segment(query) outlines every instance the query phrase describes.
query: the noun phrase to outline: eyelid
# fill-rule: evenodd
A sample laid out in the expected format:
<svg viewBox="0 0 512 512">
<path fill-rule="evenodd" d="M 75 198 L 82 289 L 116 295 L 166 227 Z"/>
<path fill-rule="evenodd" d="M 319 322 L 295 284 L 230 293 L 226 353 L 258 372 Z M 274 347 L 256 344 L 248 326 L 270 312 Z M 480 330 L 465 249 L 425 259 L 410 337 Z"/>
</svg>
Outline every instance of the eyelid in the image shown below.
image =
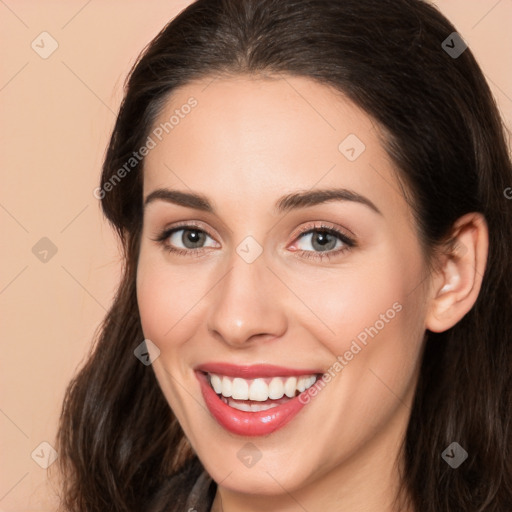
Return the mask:
<svg viewBox="0 0 512 512">
<path fill-rule="evenodd" d="M 204 224 L 201 221 L 191 220 L 189 221 L 181 221 L 175 224 L 170 225 L 163 228 L 155 233 L 153 240 L 159 241 L 168 237 L 172 233 L 181 229 L 192 228 L 196 228 L 201 231 L 202 231 L 211 238 L 215 238 L 210 234 L 210 229 Z"/>
<path fill-rule="evenodd" d="M 293 236 L 294 240 L 306 233 L 313 231 L 331 231 L 337 234 L 339 233 L 356 245 L 355 244 L 357 236 L 350 230 L 346 228 L 333 224 L 329 222 L 322 221 L 318 221 L 313 223 L 313 225 L 309 225 L 301 227 Z"/>
</svg>

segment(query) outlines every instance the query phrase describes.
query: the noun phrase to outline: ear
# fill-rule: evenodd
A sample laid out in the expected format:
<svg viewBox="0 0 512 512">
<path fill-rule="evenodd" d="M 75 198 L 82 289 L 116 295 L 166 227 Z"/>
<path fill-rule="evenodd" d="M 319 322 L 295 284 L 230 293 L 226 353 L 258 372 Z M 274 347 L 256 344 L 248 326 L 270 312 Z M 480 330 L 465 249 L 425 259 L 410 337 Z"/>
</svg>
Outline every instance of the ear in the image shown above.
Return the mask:
<svg viewBox="0 0 512 512">
<path fill-rule="evenodd" d="M 458 219 L 453 226 L 451 234 L 451 248 L 440 255 L 438 263 L 439 267 L 432 276 L 429 303 L 425 324 L 426 329 L 435 332 L 442 332 L 452 327 L 466 315 L 475 303 L 481 288 L 482 281 L 486 266 L 488 251 L 488 228 L 484 216 L 478 213 L 469 213 Z"/>
</svg>

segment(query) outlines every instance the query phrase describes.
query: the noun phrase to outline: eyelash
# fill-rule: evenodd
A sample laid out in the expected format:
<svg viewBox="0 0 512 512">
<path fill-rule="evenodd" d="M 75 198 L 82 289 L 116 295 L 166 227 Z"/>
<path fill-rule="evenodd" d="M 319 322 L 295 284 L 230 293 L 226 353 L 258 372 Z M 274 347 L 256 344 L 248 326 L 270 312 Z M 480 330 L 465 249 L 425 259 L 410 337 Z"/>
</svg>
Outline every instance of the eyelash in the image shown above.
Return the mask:
<svg viewBox="0 0 512 512">
<path fill-rule="evenodd" d="M 330 260 L 353 248 L 357 245 L 355 241 L 342 232 L 332 227 L 320 223 L 318 225 L 303 227 L 296 236 L 294 240 L 298 240 L 307 234 L 318 232 L 332 235 L 338 238 L 344 245 L 340 249 L 323 252 L 308 251 L 296 249 L 296 252 L 307 259 L 312 259 L 321 261 Z M 212 238 L 208 233 L 197 224 L 193 222 L 189 222 L 165 230 L 152 240 L 160 244 L 169 252 L 180 256 L 199 257 L 205 255 L 201 248 L 195 249 L 186 249 L 176 248 L 167 243 L 168 238 L 175 232 L 188 229 L 202 232 Z"/>
</svg>

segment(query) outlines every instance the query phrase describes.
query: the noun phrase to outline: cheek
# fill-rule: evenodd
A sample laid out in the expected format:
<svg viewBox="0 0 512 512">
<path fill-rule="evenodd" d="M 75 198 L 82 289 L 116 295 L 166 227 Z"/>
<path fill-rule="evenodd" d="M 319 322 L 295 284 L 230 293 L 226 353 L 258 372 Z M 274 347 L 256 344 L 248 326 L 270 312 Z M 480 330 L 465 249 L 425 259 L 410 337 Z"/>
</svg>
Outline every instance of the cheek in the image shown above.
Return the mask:
<svg viewBox="0 0 512 512">
<path fill-rule="evenodd" d="M 420 255 L 410 254 L 406 257 L 390 250 L 388 254 L 382 254 L 371 264 L 366 261 L 359 269 L 353 268 L 318 285 L 312 297 L 312 309 L 319 312 L 322 322 L 315 320 L 309 322 L 309 328 L 328 350 L 332 359 L 332 372 L 337 375 L 343 373 L 346 382 L 363 377 L 366 382 L 381 376 L 387 384 L 400 390 L 408 385 L 415 370 L 415 364 L 419 356 L 424 329 L 425 302 L 420 284 L 424 270 Z M 370 374 L 370 369 L 376 373 Z"/>
<path fill-rule="evenodd" d="M 192 432 L 186 410 L 190 407 L 189 396 L 181 393 L 181 386 L 176 385 L 176 378 L 183 384 L 183 377 L 186 373 L 187 361 L 179 351 L 181 346 L 193 336 L 198 320 L 194 306 L 198 299 L 186 271 L 173 271 L 157 251 L 146 251 L 143 245 L 140 252 L 136 280 L 138 306 L 144 337 L 155 343 L 160 350 L 160 356 L 153 362 L 152 367 L 163 394 L 186 432 Z"/>
<path fill-rule="evenodd" d="M 144 336 L 152 341 L 157 345 L 168 364 L 187 364 L 186 354 L 181 354 L 180 358 L 173 358 L 172 354 L 187 342 L 195 336 L 198 328 L 204 320 L 204 300 L 211 286 L 211 274 L 208 268 L 188 265 L 171 265 L 165 256 L 159 251 L 147 248 L 142 245 L 140 253 L 137 274 L 137 295 L 138 305 Z"/>
<path fill-rule="evenodd" d="M 310 322 L 310 329 L 314 329 L 318 337 L 326 342 L 339 353 L 343 349 L 347 350 L 351 340 L 361 334 L 360 339 L 364 339 L 365 329 L 375 326 L 380 332 L 392 323 L 396 324 L 401 322 L 405 304 L 414 301 L 413 284 L 422 274 L 421 261 L 411 254 L 406 263 L 404 255 L 398 257 L 394 251 L 389 250 L 374 254 L 370 254 L 350 265 L 320 279 L 302 281 L 301 296 L 307 297 L 307 304 L 311 310 L 317 313 L 317 318 Z"/>
<path fill-rule="evenodd" d="M 184 272 L 174 272 L 159 254 L 154 251 L 148 251 L 142 246 L 139 260 L 137 274 L 137 294 L 138 306 L 144 335 L 156 343 L 161 350 L 173 339 L 177 339 L 176 331 L 182 329 L 186 323 L 179 319 L 184 318 L 188 309 L 193 315 L 194 292 L 193 283 L 184 276 Z"/>
<path fill-rule="evenodd" d="M 149 258 L 145 257 L 144 251 L 141 251 L 137 273 L 137 298 L 142 327 L 145 337 L 157 342 L 161 340 L 167 330 L 171 327 L 168 316 L 163 313 L 167 310 L 172 311 L 167 305 L 171 306 L 167 296 L 166 287 L 167 285 L 165 275 L 161 273 L 159 267 L 151 262 Z"/>
<path fill-rule="evenodd" d="M 327 393 L 331 400 L 319 400 L 316 406 L 322 419 L 321 427 L 326 432 L 337 432 L 336 450 L 330 443 L 325 455 L 334 465 L 341 450 L 364 445 L 375 435 L 385 430 L 394 417 L 408 414 L 409 409 L 403 405 L 414 391 L 421 345 L 423 326 L 424 302 L 420 286 L 412 293 L 415 277 L 421 274 L 420 261 L 410 260 L 406 266 L 403 260 L 391 258 L 380 258 L 379 264 L 365 265 L 364 270 L 347 272 L 341 277 L 327 281 L 323 287 L 316 292 L 316 311 L 321 312 L 323 321 L 330 330 L 318 322 L 310 322 L 307 328 L 330 354 L 331 361 L 327 363 L 325 387 L 320 386 L 319 394 Z"/>
</svg>

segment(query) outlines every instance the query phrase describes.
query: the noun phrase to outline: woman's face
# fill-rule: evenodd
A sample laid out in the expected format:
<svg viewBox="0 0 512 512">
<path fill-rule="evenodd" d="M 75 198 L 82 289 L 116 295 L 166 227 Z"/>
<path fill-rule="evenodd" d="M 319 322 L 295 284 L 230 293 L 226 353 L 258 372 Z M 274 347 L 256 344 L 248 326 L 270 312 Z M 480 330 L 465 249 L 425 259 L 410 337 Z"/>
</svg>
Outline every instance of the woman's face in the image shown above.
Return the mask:
<svg viewBox="0 0 512 512">
<path fill-rule="evenodd" d="M 151 196 L 145 207 L 137 280 L 138 301 L 144 334 L 161 352 L 152 365 L 165 397 L 206 469 L 222 487 L 243 493 L 280 494 L 336 477 L 339 482 L 361 480 L 370 473 L 382 479 L 392 465 L 407 425 L 418 371 L 427 312 L 426 267 L 410 208 L 403 197 L 391 163 L 379 141 L 378 128 L 360 109 L 330 89 L 305 78 L 289 77 L 273 80 L 238 77 L 195 82 L 176 91 L 156 122 L 144 168 L 144 200 Z M 312 382 L 299 377 L 324 373 L 330 375 L 294 399 L 288 397 Z M 228 406 L 208 384 L 208 368 L 218 391 L 233 395 Z M 254 397 L 252 404 L 270 408 L 262 412 L 238 410 L 252 406 L 242 398 Z M 214 363 L 225 363 L 236 367 L 207 367 Z M 240 366 L 271 365 L 253 368 L 252 374 Z M 200 195 L 202 202 L 188 198 L 188 194 Z M 324 192 L 339 191 L 326 201 Z"/>
</svg>

